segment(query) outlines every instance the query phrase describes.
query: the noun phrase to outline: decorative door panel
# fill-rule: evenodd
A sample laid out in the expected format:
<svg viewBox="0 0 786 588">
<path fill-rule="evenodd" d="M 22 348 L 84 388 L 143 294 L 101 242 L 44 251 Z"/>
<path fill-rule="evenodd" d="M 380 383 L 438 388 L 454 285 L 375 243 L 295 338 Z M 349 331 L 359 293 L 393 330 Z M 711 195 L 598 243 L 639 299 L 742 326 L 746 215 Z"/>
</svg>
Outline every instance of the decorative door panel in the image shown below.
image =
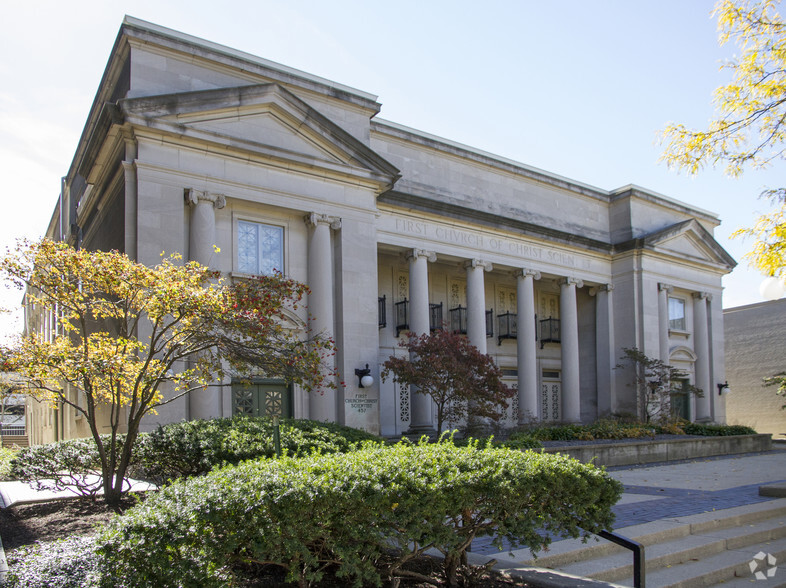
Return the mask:
<svg viewBox="0 0 786 588">
<path fill-rule="evenodd" d="M 237 383 L 232 385 L 232 415 L 243 415 L 256 417 L 263 416 L 278 416 L 290 419 L 293 415 L 293 406 L 291 389 L 284 382 L 277 382 L 267 383 L 254 382 L 248 385 Z"/>
<path fill-rule="evenodd" d="M 560 422 L 562 419 L 561 406 L 561 389 L 560 372 L 556 370 L 543 370 L 542 375 L 540 400 L 541 420 L 545 422 Z"/>
</svg>

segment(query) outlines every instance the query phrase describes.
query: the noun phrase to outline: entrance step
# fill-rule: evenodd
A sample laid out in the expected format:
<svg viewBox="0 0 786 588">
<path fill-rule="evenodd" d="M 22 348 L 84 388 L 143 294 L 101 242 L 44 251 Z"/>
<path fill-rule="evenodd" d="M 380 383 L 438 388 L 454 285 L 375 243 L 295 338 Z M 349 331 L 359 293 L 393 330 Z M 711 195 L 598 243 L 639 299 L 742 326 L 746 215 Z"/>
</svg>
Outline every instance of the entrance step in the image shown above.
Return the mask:
<svg viewBox="0 0 786 588">
<path fill-rule="evenodd" d="M 619 534 L 645 545 L 646 584 L 648 588 L 683 588 L 722 585 L 738 579 L 755 580 L 749 564 L 759 551 L 774 556 L 780 564 L 786 563 L 786 498 L 766 502 L 688 516 L 662 520 L 615 530 Z M 632 552 L 606 541 L 582 543 L 577 539 L 554 542 L 548 552 L 535 559 L 527 549 L 499 555 L 521 565 L 552 569 L 561 573 L 627 586 L 633 586 Z M 767 586 L 779 585 L 774 577 L 767 582 Z M 782 581 L 786 584 L 786 571 L 778 570 L 783 576 Z"/>
</svg>

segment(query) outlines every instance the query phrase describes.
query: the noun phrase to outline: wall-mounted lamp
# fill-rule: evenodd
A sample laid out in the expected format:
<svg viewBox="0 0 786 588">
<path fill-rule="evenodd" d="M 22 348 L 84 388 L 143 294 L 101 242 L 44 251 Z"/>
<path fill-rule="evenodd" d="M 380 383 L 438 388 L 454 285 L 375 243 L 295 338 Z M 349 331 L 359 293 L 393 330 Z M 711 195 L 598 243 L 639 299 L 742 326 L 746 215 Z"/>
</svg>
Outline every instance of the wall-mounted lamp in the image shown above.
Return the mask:
<svg viewBox="0 0 786 588">
<path fill-rule="evenodd" d="M 717 386 L 719 395 L 723 395 L 725 389 L 726 393 L 730 392 L 730 388 L 728 382 L 723 382 L 725 383 L 718 383 Z"/>
<path fill-rule="evenodd" d="M 374 380 L 370 373 L 371 371 L 367 363 L 364 369 L 355 369 L 355 375 L 359 377 L 359 388 L 366 388 L 371 386 L 374 384 Z"/>
</svg>

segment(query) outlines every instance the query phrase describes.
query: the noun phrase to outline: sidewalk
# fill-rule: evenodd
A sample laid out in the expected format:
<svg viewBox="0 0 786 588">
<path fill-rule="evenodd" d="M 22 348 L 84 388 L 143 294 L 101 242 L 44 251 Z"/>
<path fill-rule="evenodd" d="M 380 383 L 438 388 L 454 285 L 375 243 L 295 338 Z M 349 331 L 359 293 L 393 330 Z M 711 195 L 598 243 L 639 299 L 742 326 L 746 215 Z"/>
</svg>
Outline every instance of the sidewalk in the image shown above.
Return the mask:
<svg viewBox="0 0 786 588">
<path fill-rule="evenodd" d="M 80 496 L 75 490 L 66 489 L 62 491 L 38 490 L 27 483 L 15 481 L 8 481 L 6 482 L 0 482 L 0 508 L 7 508 L 17 505 L 44 502 L 53 500 L 73 498 Z M 144 482 L 133 480 L 127 480 L 130 485 L 130 490 L 135 492 L 148 490 L 157 488 L 154 485 Z M 92 484 L 98 483 L 100 478 L 96 476 L 89 482 Z M 103 489 L 98 489 L 98 495 L 103 495 Z"/>
</svg>

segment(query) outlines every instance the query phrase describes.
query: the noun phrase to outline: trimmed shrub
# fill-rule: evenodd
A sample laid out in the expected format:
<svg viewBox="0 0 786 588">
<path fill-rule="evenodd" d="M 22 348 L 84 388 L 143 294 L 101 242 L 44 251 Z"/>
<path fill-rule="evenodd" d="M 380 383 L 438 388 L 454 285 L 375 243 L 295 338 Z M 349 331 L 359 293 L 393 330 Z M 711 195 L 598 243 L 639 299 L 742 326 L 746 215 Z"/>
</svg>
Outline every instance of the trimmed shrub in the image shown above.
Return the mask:
<svg viewBox="0 0 786 588">
<path fill-rule="evenodd" d="M 0 481 L 6 481 L 14 479 L 11 473 L 11 463 L 19 449 L 0 447 Z"/>
<path fill-rule="evenodd" d="M 541 449 L 543 446 L 541 442 L 530 433 L 521 431 L 513 434 L 506 440 L 501 443 L 501 446 L 506 448 L 523 450 L 530 449 Z"/>
<path fill-rule="evenodd" d="M 253 417 L 237 416 L 232 418 L 186 421 L 165 425 L 141 439 L 139 451 L 143 465 L 149 475 L 162 481 L 205 474 L 217 466 L 234 465 L 246 460 L 276 457 L 272 421 L 269 417 Z M 365 441 L 381 441 L 379 437 L 354 428 L 334 424 L 308 420 L 282 419 L 280 423 L 280 443 L 283 452 L 290 456 L 303 456 L 315 452 L 326 454 L 341 453 L 352 450 Z"/>
<path fill-rule="evenodd" d="M 745 435 L 756 434 L 755 430 L 749 427 L 740 425 L 715 425 L 696 423 L 687 423 L 681 427 L 687 434 L 691 435 L 712 436 L 722 436 Z"/>
<path fill-rule="evenodd" d="M 93 438 L 82 438 L 60 441 L 48 444 L 26 447 L 19 450 L 11 462 L 10 474 L 14 479 L 34 483 L 38 489 L 64 490 L 69 489 L 80 495 L 95 498 L 98 491 L 102 488 L 100 474 L 102 470 L 99 453 Z M 110 436 L 101 436 L 105 445 L 109 444 Z M 117 438 L 120 445 L 124 442 L 124 435 Z M 131 466 L 137 462 L 136 451 Z"/>
<path fill-rule="evenodd" d="M 513 546 L 527 545 L 536 551 L 549 544 L 551 535 L 577 537 L 612 526 L 612 507 L 621 496 L 621 485 L 596 467 L 561 456 L 477 446 L 455 447 L 449 440 L 433 444 L 368 445 L 348 454 L 312 455 L 300 459 L 262 460 L 219 469 L 200 477 L 178 481 L 112 521 L 99 540 L 99 550 L 110 573 L 105 584 L 121 583 L 136 586 L 224 586 L 237 580 L 238 565 L 273 564 L 286 570 L 289 579 L 304 584 L 321 579 L 328 565 L 348 586 L 381 585 L 383 578 L 412 576 L 401 566 L 432 548 L 444 554 L 444 572 L 449 584 L 456 585 L 457 570 L 473 538 L 491 535 L 499 548 L 505 540 Z"/>
<path fill-rule="evenodd" d="M 8 554 L 9 573 L 4 584 L 5 588 L 90 588 L 99 586 L 99 559 L 95 552 L 95 540 L 91 537 L 78 536 L 45 543 L 38 542 L 34 545 L 18 549 Z"/>
</svg>

